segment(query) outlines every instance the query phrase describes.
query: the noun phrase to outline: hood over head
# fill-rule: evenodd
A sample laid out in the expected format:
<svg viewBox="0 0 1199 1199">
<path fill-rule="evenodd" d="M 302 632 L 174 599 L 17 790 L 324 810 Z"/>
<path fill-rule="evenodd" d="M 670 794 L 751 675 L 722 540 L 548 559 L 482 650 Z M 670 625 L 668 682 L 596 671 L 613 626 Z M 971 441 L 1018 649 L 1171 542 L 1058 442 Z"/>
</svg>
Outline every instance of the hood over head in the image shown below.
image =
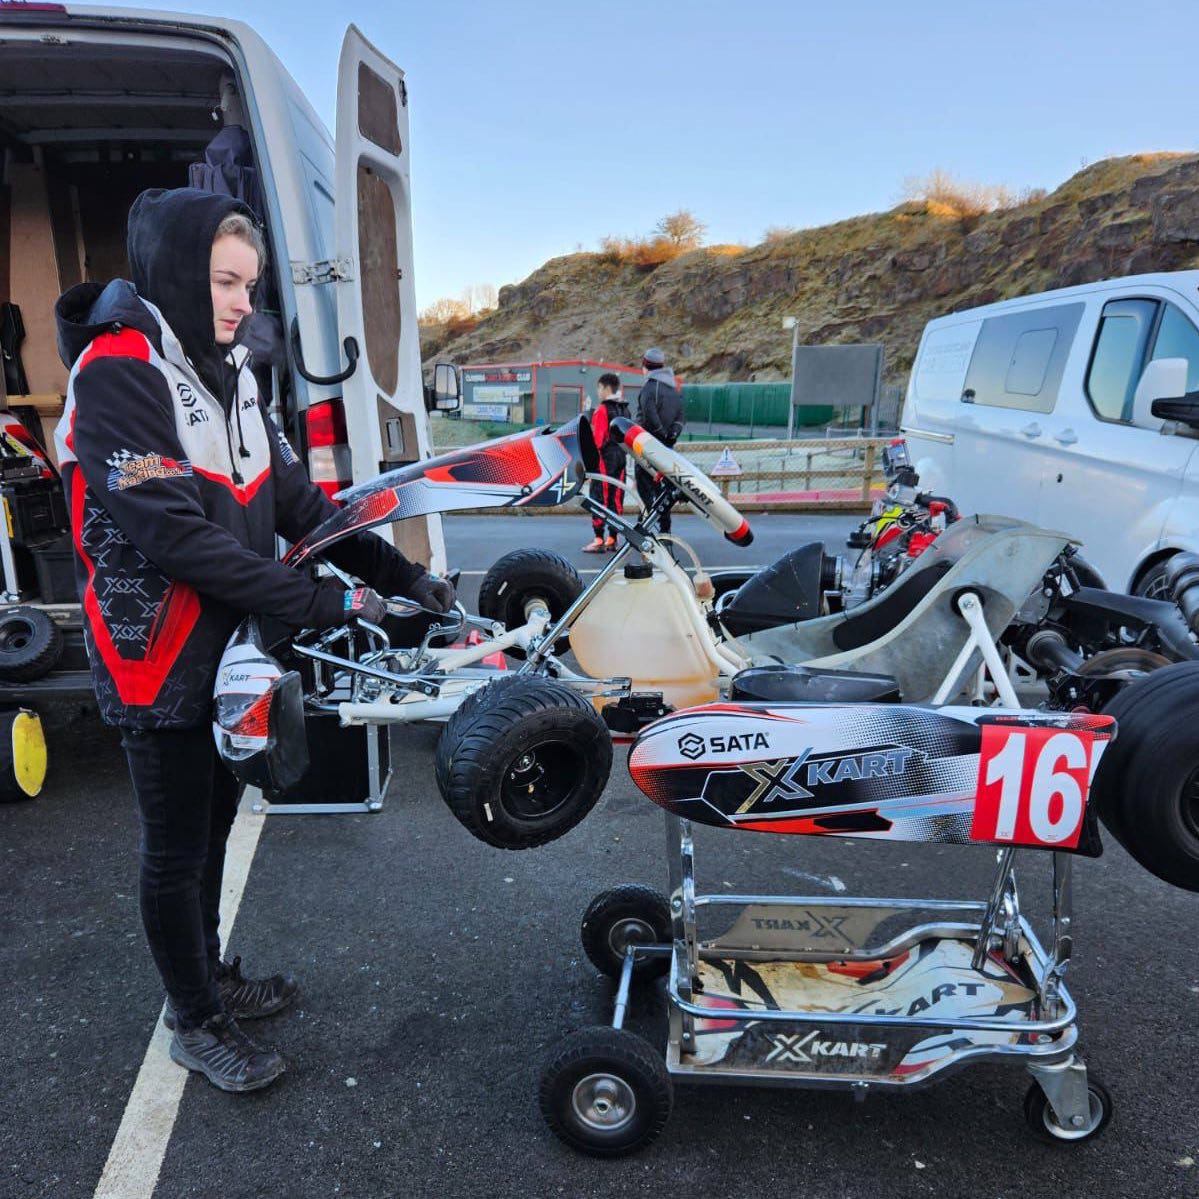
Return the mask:
<svg viewBox="0 0 1199 1199">
<path fill-rule="evenodd" d="M 255 220 L 248 206 L 234 198 L 191 188 L 146 190 L 135 199 L 128 217 L 128 256 L 132 280 L 139 295 L 153 303 L 161 312 L 196 369 L 215 394 L 221 395 L 221 365 L 225 352 L 216 345 L 209 270 L 212 241 L 222 219 L 235 212 Z"/>
<path fill-rule="evenodd" d="M 61 295 L 55 305 L 58 350 L 64 365 L 70 370 L 78 358 L 95 338 L 117 324 L 135 329 L 149 337 L 160 354 L 162 349 L 158 323 L 140 299 L 131 283 L 125 280 L 114 280 L 106 285 L 90 282 L 78 284 Z"/>
</svg>

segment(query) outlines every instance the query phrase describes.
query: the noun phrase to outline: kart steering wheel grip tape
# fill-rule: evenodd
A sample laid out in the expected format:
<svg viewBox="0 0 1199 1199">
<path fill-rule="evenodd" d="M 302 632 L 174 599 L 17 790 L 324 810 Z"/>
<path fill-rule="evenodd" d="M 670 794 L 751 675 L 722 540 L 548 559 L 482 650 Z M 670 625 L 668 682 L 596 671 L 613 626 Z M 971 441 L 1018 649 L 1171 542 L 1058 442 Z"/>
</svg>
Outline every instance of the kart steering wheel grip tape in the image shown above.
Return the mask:
<svg viewBox="0 0 1199 1199">
<path fill-rule="evenodd" d="M 748 546 L 754 538 L 748 523 L 721 494 L 718 488 L 692 464 L 638 425 L 618 418 L 614 423 L 623 433 L 624 443 L 641 463 L 668 478 L 705 518 L 722 530 L 727 539 L 740 546 Z"/>
</svg>

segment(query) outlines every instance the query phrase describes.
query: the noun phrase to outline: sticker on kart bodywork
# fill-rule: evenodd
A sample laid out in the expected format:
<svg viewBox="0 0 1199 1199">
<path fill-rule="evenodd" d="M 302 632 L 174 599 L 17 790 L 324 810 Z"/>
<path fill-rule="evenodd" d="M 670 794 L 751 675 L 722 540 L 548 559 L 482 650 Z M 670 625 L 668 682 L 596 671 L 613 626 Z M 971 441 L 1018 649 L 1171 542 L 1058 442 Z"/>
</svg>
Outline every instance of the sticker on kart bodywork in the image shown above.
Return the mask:
<svg viewBox="0 0 1199 1199">
<path fill-rule="evenodd" d="M 1084 798 L 1104 743 L 1115 732 L 1112 718 L 1087 714 L 883 704 L 758 704 L 716 703 L 686 710 L 654 723 L 641 733 L 630 752 L 629 769 L 636 785 L 659 806 L 700 823 L 758 831 L 946 843 L 1024 844 L 1096 855 L 1101 849 Z M 1002 772 L 1009 759 L 987 766 L 1011 734 L 1026 736 L 1023 745 L 1049 746 L 1046 766 L 1030 765 L 1025 816 L 1011 831 L 997 819 L 987 826 L 998 804 L 991 791 L 1002 779 L 979 789 L 987 770 Z M 1080 803 L 1074 803 L 1073 781 L 1078 783 Z"/>
</svg>

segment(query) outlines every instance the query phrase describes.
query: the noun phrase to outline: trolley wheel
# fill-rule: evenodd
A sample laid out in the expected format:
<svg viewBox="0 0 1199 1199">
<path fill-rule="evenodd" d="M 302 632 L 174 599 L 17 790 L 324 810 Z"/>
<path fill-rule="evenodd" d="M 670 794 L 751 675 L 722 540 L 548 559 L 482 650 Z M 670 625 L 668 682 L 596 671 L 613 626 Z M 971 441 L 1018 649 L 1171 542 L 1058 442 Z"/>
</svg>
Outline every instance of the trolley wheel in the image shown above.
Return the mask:
<svg viewBox="0 0 1199 1199">
<path fill-rule="evenodd" d="M 581 928 L 582 946 L 589 960 L 604 974 L 613 978 L 620 978 L 627 947 L 631 944 L 670 944 L 673 935 L 669 899 L 658 890 L 638 884 L 625 884 L 604 891 L 592 900 L 583 917 Z M 654 979 L 668 972 L 670 961 L 668 957 L 652 956 L 635 960 L 631 974 L 635 981 Z"/>
<path fill-rule="evenodd" d="M 667 1122 L 673 1106 L 673 1085 L 661 1056 L 639 1035 L 602 1025 L 582 1029 L 568 1036 L 543 1066 L 538 1105 L 550 1129 L 569 1146 L 597 1157 L 616 1157 L 639 1151 L 656 1139 Z"/>
<path fill-rule="evenodd" d="M 479 612 L 488 619 L 502 622 L 510 630 L 527 624 L 527 604 L 542 599 L 551 614 L 551 620 L 556 622 L 584 590 L 582 580 L 572 564 L 556 552 L 534 548 L 514 550 L 503 556 L 489 569 L 480 586 L 478 600 Z M 569 638 L 564 636 L 555 641 L 554 652 L 560 656 L 569 650 Z M 505 652 L 515 658 L 525 659 L 525 651 L 519 647 L 509 647 Z"/>
<path fill-rule="evenodd" d="M 21 709 L 0 712 L 0 802 L 11 802 L 36 797 L 42 789 L 47 767 L 47 750 L 40 717 L 34 712 Z"/>
<path fill-rule="evenodd" d="M 1092 1076 L 1088 1076 L 1089 1117 L 1082 1127 L 1072 1128 L 1061 1125 L 1049 1104 L 1047 1097 L 1039 1083 L 1033 1082 L 1025 1096 L 1024 1107 L 1025 1117 L 1032 1131 L 1043 1139 L 1054 1143 L 1083 1141 L 1098 1135 L 1106 1126 L 1111 1119 L 1113 1107 L 1110 1095 L 1102 1083 Z"/>
<path fill-rule="evenodd" d="M 517 676 L 494 680 L 467 698 L 451 717 L 438 740 L 435 758 L 435 774 L 441 795 L 457 819 L 477 838 L 500 849 L 532 848 L 562 836 L 584 818 L 598 800 L 609 777 L 612 760 L 611 736 L 590 701 L 564 684 L 536 676 Z"/>
<path fill-rule="evenodd" d="M 45 612 L 37 608 L 26 606 L 16 606 L 0 611 L 0 680 L 15 682 L 31 682 L 50 672 L 57 663 L 62 652 L 63 640 L 61 630 Z"/>
<path fill-rule="evenodd" d="M 1090 799 L 1105 826 L 1143 867 L 1168 883 L 1192 891 L 1199 891 L 1199 758 L 1193 736 L 1196 709 L 1194 697 L 1199 686 L 1199 662 L 1189 661 L 1163 667 L 1124 686 L 1104 711 L 1117 720 L 1117 737 L 1105 750 L 1095 777 Z"/>
</svg>

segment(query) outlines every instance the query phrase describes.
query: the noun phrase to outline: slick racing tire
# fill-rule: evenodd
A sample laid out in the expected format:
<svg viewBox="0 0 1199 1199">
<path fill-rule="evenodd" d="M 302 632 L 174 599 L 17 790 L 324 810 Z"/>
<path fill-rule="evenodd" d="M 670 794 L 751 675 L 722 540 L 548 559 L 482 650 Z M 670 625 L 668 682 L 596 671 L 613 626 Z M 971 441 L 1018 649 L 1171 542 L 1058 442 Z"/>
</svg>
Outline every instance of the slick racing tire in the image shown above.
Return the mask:
<svg viewBox="0 0 1199 1199">
<path fill-rule="evenodd" d="M 1074 1128 L 1059 1123 L 1040 1084 L 1034 1081 L 1026 1094 L 1024 1106 L 1025 1117 L 1032 1131 L 1042 1139 L 1056 1144 L 1077 1143 L 1090 1139 L 1102 1132 L 1110 1120 L 1112 1113 L 1112 1100 L 1107 1090 L 1099 1080 L 1088 1076 L 1089 1116 L 1081 1126 Z"/>
<path fill-rule="evenodd" d="M 673 1105 L 673 1085 L 661 1056 L 639 1035 L 605 1026 L 594 1026 L 577 1031 L 566 1038 L 544 1064 L 539 1092 L 539 1106 L 551 1131 L 572 1148 L 597 1157 L 618 1157 L 641 1150 L 658 1137 L 668 1121 Z"/>
<path fill-rule="evenodd" d="M 1097 769 L 1090 799 L 1105 827 L 1143 867 L 1165 881 L 1186 890 L 1199 891 L 1199 753 L 1195 748 L 1194 730 L 1199 714 L 1199 660 L 1166 666 L 1127 684 L 1104 710 L 1117 720 L 1117 736 L 1105 751 Z"/>
<path fill-rule="evenodd" d="M 639 884 L 624 884 L 605 891 L 594 898 L 584 914 L 580 932 L 582 946 L 589 960 L 607 977 L 618 979 L 622 972 L 627 947 L 634 944 L 671 945 L 673 936 L 669 899 L 659 891 Z M 670 956 L 642 956 L 634 960 L 632 975 L 634 981 L 647 981 L 664 975 L 670 968 Z"/>
<path fill-rule="evenodd" d="M 0 680 L 12 682 L 30 682 L 42 677 L 51 671 L 61 656 L 63 641 L 61 630 L 45 612 L 35 607 L 18 606 L 0 610 Z"/>
<path fill-rule="evenodd" d="M 502 557 L 489 569 L 480 586 L 478 602 L 480 614 L 490 620 L 502 622 L 507 629 L 519 628 L 528 622 L 527 609 L 530 603 L 540 600 L 546 604 L 553 622 L 558 620 L 583 591 L 582 580 L 572 564 L 559 554 L 549 550 L 531 548 L 512 551 Z M 564 636 L 555 641 L 554 654 L 561 655 L 569 650 L 569 638 Z M 525 659 L 525 651 L 517 646 L 505 651 L 514 658 Z"/>
<path fill-rule="evenodd" d="M 439 738 L 435 758 L 435 774 L 441 795 L 457 819 L 477 838 L 500 849 L 526 849 L 560 838 L 583 819 L 599 799 L 608 780 L 612 761 L 611 736 L 590 701 L 563 684 L 535 676 L 498 679 L 469 696 L 451 717 Z"/>
</svg>

